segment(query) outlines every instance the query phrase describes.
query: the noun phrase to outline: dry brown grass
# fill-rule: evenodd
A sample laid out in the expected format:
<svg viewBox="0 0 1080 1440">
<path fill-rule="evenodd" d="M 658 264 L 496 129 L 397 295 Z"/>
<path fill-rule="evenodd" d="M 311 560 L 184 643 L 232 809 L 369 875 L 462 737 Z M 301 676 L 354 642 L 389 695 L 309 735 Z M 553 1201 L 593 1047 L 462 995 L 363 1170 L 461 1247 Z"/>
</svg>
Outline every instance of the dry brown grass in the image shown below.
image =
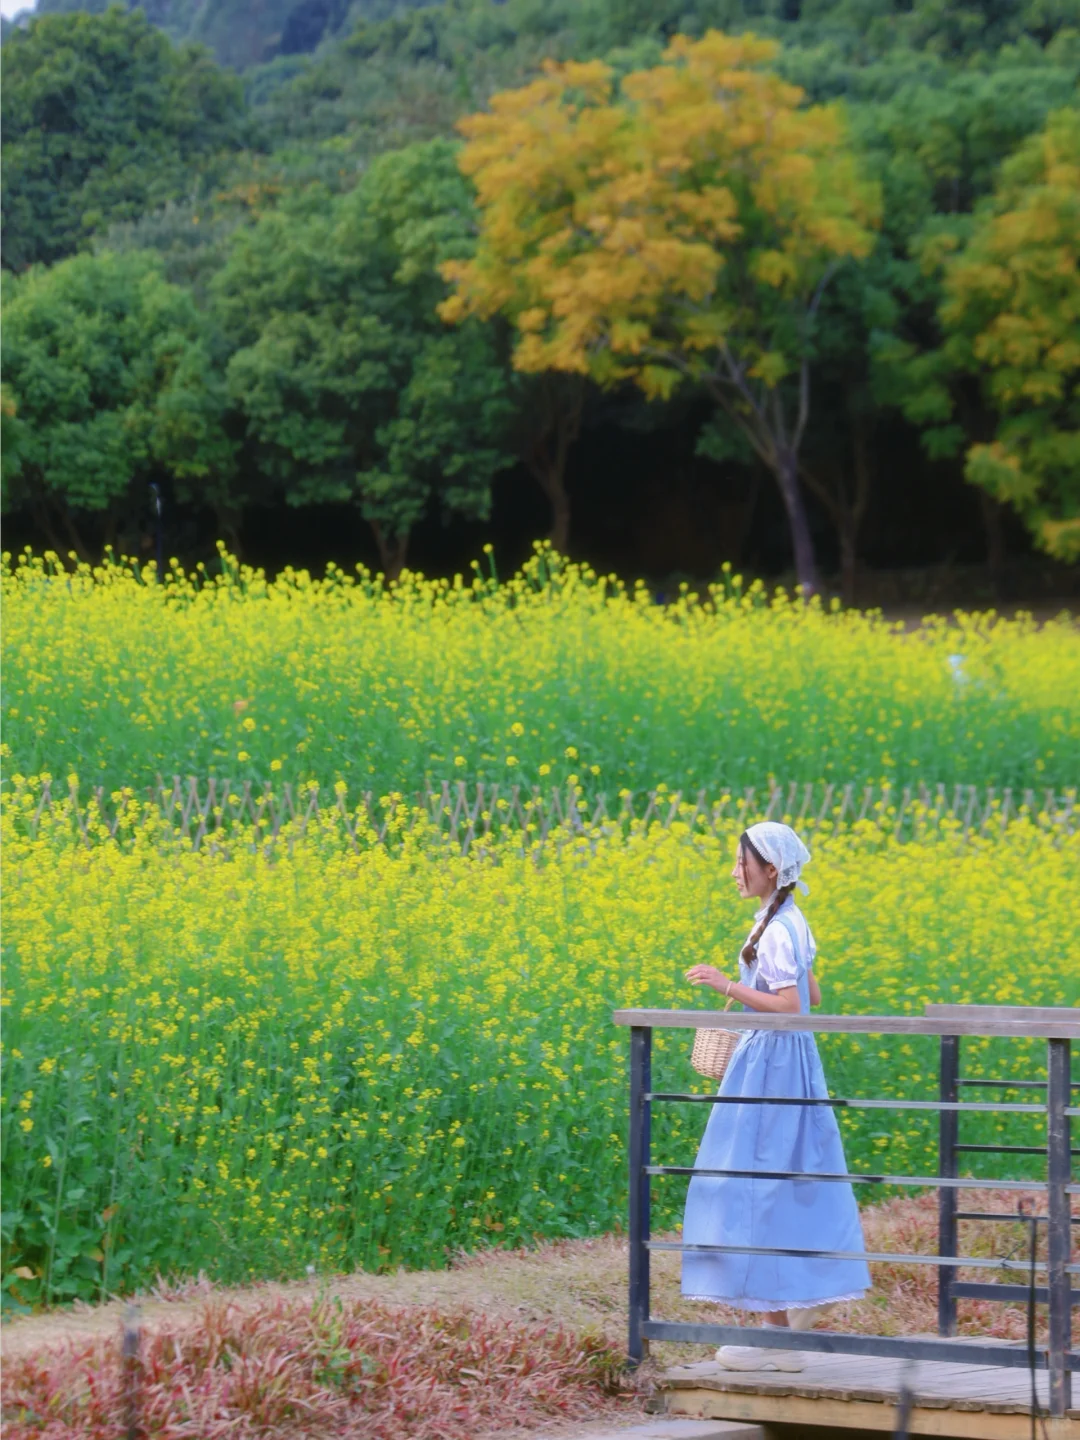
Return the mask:
<svg viewBox="0 0 1080 1440">
<path fill-rule="evenodd" d="M 461 1256 L 451 1269 L 373 1275 L 362 1272 L 319 1280 L 264 1284 L 229 1290 L 200 1281 L 160 1286 L 140 1300 L 144 1328 L 192 1319 L 209 1298 L 242 1306 L 258 1306 L 270 1298 L 308 1299 L 323 1291 L 346 1300 L 367 1298 L 393 1304 L 482 1310 L 486 1314 L 529 1323 L 552 1323 L 621 1340 L 625 1334 L 627 1255 L 626 1236 L 603 1236 L 592 1239 L 552 1241 L 527 1250 L 492 1250 Z M 875 1264 L 872 1290 L 866 1300 L 834 1308 L 827 1327 L 857 1333 L 899 1334 L 925 1333 L 936 1329 L 936 1269 L 932 1266 Z M 893 1199 L 862 1211 L 868 1250 L 934 1253 L 937 1241 L 936 1196 L 925 1193 Z M 16 1318 L 3 1327 L 3 1352 L 8 1358 L 63 1341 L 109 1333 L 117 1328 L 126 1302 L 117 1300 L 105 1305 Z M 671 1319 L 736 1317 L 738 1312 L 683 1301 L 679 1294 L 677 1253 L 659 1252 L 653 1256 L 653 1313 Z M 961 1222 L 961 1246 L 971 1255 L 1024 1258 L 1027 1253 L 1026 1228 L 1017 1223 Z M 1023 1306 L 961 1300 L 959 1308 L 961 1331 L 1020 1339 L 1026 1322 Z M 989 1211 L 1015 1207 L 1016 1197 L 966 1191 L 964 1208 Z M 995 1278 L 971 1270 L 969 1278 Z"/>
</svg>

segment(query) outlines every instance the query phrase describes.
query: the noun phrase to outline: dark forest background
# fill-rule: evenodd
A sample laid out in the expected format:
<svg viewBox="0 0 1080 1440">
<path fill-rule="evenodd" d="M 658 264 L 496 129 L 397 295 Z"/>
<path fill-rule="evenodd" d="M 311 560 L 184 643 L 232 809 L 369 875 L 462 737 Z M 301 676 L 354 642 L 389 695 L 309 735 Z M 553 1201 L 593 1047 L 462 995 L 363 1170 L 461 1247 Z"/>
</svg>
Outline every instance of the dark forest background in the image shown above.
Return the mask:
<svg viewBox="0 0 1080 1440">
<path fill-rule="evenodd" d="M 671 34 L 750 30 L 781 41 L 779 68 L 815 101 L 842 99 L 862 162 L 883 187 L 884 219 L 875 254 L 840 277 L 824 310 L 806 452 L 840 509 L 808 493 L 812 529 L 829 587 L 863 602 L 1034 600 L 1080 593 L 1076 570 L 1039 552 L 1019 516 L 964 480 L 963 438 L 988 434 L 993 422 L 977 387 L 958 385 L 944 421 L 927 375 L 939 346 L 937 282 L 918 258 L 928 235 L 963 226 L 991 192 L 1001 164 L 1059 107 L 1076 104 L 1080 64 L 1080 0 L 504 0 L 457 0 L 426 6 L 401 0 L 155 0 L 138 10 L 41 0 L 35 18 L 3 27 L 3 242 L 5 302 L 19 318 L 5 352 L 5 550 L 28 544 L 95 558 L 106 544 L 142 557 L 212 558 L 219 537 L 248 561 L 269 566 L 401 562 L 437 575 L 463 569 L 490 542 L 502 570 L 515 566 L 553 523 L 535 465 L 537 392 L 512 381 L 474 396 L 461 355 L 443 355 L 432 312 L 442 282 L 403 263 L 419 227 L 471 224 L 453 178 L 454 122 L 537 73 L 544 59 L 603 56 L 624 71 L 655 63 Z M 791 574 L 790 543 L 776 484 L 691 389 L 660 405 L 627 390 L 585 390 L 565 464 L 571 556 L 658 585 L 715 578 L 722 564 L 778 579 Z M 497 325 L 473 340 L 486 365 L 507 369 L 508 341 Z M 283 440 L 283 420 L 304 409 L 319 422 L 295 442 Z M 342 236 L 364 235 L 355 257 L 342 255 Z M 406 538 L 395 552 L 386 543 L 391 522 Z M 52 425 L 47 462 L 39 438 Z"/>
</svg>

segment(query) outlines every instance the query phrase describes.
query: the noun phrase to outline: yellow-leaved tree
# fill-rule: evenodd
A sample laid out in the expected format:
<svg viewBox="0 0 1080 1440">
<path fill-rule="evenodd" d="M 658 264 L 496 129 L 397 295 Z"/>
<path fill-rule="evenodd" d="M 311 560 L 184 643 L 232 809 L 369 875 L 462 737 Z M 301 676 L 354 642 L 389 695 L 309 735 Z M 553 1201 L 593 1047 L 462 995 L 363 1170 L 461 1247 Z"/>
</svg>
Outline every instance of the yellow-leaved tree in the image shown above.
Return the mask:
<svg viewBox="0 0 1080 1440">
<path fill-rule="evenodd" d="M 940 318 L 946 334 L 944 350 L 952 368 L 976 374 L 998 422 L 994 439 L 968 448 L 966 477 L 1019 510 L 1039 544 L 1051 554 L 1066 560 L 1080 559 L 1080 110 L 1069 108 L 1051 113 L 1044 131 L 1025 142 L 1003 166 L 993 199 L 978 216 L 965 248 L 946 265 Z"/>
<path fill-rule="evenodd" d="M 698 41 L 676 36 L 658 66 L 619 78 L 604 62 L 549 64 L 541 79 L 493 97 L 490 110 L 460 123 L 467 140 L 458 162 L 476 186 L 482 229 L 473 258 L 444 268 L 455 289 L 440 311 L 447 321 L 504 313 L 517 331 L 513 363 L 520 371 L 577 373 L 608 385 L 632 379 L 651 397 L 666 397 L 683 378 L 705 386 L 777 479 L 789 520 L 798 579 L 806 594 L 818 589 L 817 567 L 799 479 L 799 453 L 809 413 L 815 318 L 826 286 L 840 262 L 869 253 L 879 212 L 879 193 L 860 174 L 836 106 L 804 106 L 804 93 L 766 68 L 778 51 L 771 41 L 711 31 Z"/>
</svg>

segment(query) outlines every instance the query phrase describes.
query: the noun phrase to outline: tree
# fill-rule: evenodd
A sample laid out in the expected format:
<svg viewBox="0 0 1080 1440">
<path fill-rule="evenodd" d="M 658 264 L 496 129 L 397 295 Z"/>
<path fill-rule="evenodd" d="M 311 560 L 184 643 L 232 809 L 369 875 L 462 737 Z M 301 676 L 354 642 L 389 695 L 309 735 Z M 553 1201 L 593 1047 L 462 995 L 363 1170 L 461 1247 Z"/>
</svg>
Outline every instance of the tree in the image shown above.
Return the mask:
<svg viewBox="0 0 1080 1440">
<path fill-rule="evenodd" d="M 499 361 L 491 329 L 476 322 L 459 331 L 446 329 L 435 313 L 447 290 L 437 268 L 445 259 L 468 252 L 473 219 L 470 193 L 456 166 L 453 143 L 438 141 L 387 154 L 374 162 L 354 191 L 304 215 L 277 211 L 239 235 L 216 287 L 220 314 L 236 348 L 228 367 L 229 390 L 259 451 L 259 462 L 276 478 L 289 505 L 357 501 L 375 536 L 385 574 L 394 578 L 405 563 L 410 532 L 434 502 L 446 513 L 482 520 L 489 513 L 492 476 L 513 460 L 502 441 L 511 410 L 507 372 Z"/>
<path fill-rule="evenodd" d="M 1080 110 L 1066 108 L 1051 114 L 1043 132 L 1031 138 L 1004 164 L 992 200 L 977 214 L 966 245 L 944 265 L 944 296 L 940 309 L 947 367 L 975 377 L 997 424 L 993 438 L 968 446 L 965 462 L 966 478 L 1017 509 L 1044 550 L 1062 559 L 1080 558 Z"/>
<path fill-rule="evenodd" d="M 14 462 L 4 468 L 4 509 L 29 507 L 54 548 L 91 558 L 81 527 L 90 515 L 103 520 L 106 540 L 113 541 L 118 525 L 141 510 L 146 485 L 167 478 L 182 499 L 213 503 L 228 487 L 234 464 L 233 448 L 223 428 L 225 398 L 222 378 L 213 363 L 207 323 L 187 292 L 164 281 L 156 257 L 134 253 L 121 258 L 109 254 L 76 256 L 49 269 L 35 267 L 21 277 L 4 276 L 3 366 L 9 391 L 5 408 L 15 432 Z"/>
<path fill-rule="evenodd" d="M 1022 57 L 1007 56 L 984 67 L 956 71 L 941 67 L 929 78 L 908 73 L 902 56 L 892 64 L 899 79 L 890 98 L 853 108 L 853 128 L 870 166 L 882 181 L 885 204 L 881 238 L 865 272 L 874 274 L 891 300 L 894 315 L 871 326 L 853 347 L 856 359 L 871 354 L 868 370 L 879 411 L 894 405 L 920 432 L 923 448 L 933 460 L 956 459 L 958 471 L 967 446 L 993 437 L 995 419 L 975 378 L 955 367 L 944 350 L 939 314 L 943 297 L 941 256 L 962 244 L 970 230 L 972 212 L 991 192 L 1002 161 L 1028 136 L 1043 128 L 1048 111 L 1075 95 L 1076 67 L 1039 62 L 1030 52 Z M 1002 582 L 1005 557 L 1003 507 L 988 490 L 978 490 L 990 576 L 995 588 Z"/>
<path fill-rule="evenodd" d="M 187 195 L 220 152 L 236 150 L 243 140 L 243 99 L 238 79 L 221 70 L 201 47 L 176 48 L 139 11 L 129 14 L 115 6 L 102 15 L 70 14 L 37 17 L 4 44 L 3 131 L 3 264 L 16 271 L 36 262 L 51 262 L 77 251 L 92 232 L 114 221 L 130 220 L 169 199 Z"/>
<path fill-rule="evenodd" d="M 800 450 L 809 414 L 815 319 L 826 287 L 842 260 L 868 254 L 878 207 L 876 189 L 860 177 L 837 109 L 802 106 L 803 93 L 763 68 L 778 52 L 774 43 L 711 31 L 699 42 L 676 36 L 660 65 L 625 76 L 620 87 L 610 66 L 600 62 L 549 65 L 540 81 L 493 97 L 491 111 L 463 121 L 462 168 L 476 183 L 483 224 L 475 258 L 443 267 L 457 289 L 441 312 L 450 319 L 504 312 L 517 329 L 514 364 L 524 372 L 560 371 L 590 376 L 606 386 L 633 379 L 648 396 L 665 397 L 682 378 L 702 385 L 730 417 L 778 482 L 790 525 L 798 579 L 807 594 L 818 588 L 817 570 L 799 477 Z"/>
</svg>

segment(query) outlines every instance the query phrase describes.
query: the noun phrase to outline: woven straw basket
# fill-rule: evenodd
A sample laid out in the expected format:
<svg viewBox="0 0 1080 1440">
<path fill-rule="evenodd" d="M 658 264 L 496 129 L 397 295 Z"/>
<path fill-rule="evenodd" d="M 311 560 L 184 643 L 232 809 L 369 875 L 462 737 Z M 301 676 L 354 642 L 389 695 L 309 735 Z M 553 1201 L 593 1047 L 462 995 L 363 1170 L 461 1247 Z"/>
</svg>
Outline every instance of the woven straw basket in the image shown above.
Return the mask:
<svg viewBox="0 0 1080 1440">
<path fill-rule="evenodd" d="M 741 1037 L 741 1032 L 718 1028 L 698 1028 L 695 1033 L 691 1057 L 691 1065 L 700 1075 L 717 1080 L 722 1080 L 733 1053 Z M 730 999 L 724 1009 L 726 1013 L 732 1003 Z"/>
</svg>

